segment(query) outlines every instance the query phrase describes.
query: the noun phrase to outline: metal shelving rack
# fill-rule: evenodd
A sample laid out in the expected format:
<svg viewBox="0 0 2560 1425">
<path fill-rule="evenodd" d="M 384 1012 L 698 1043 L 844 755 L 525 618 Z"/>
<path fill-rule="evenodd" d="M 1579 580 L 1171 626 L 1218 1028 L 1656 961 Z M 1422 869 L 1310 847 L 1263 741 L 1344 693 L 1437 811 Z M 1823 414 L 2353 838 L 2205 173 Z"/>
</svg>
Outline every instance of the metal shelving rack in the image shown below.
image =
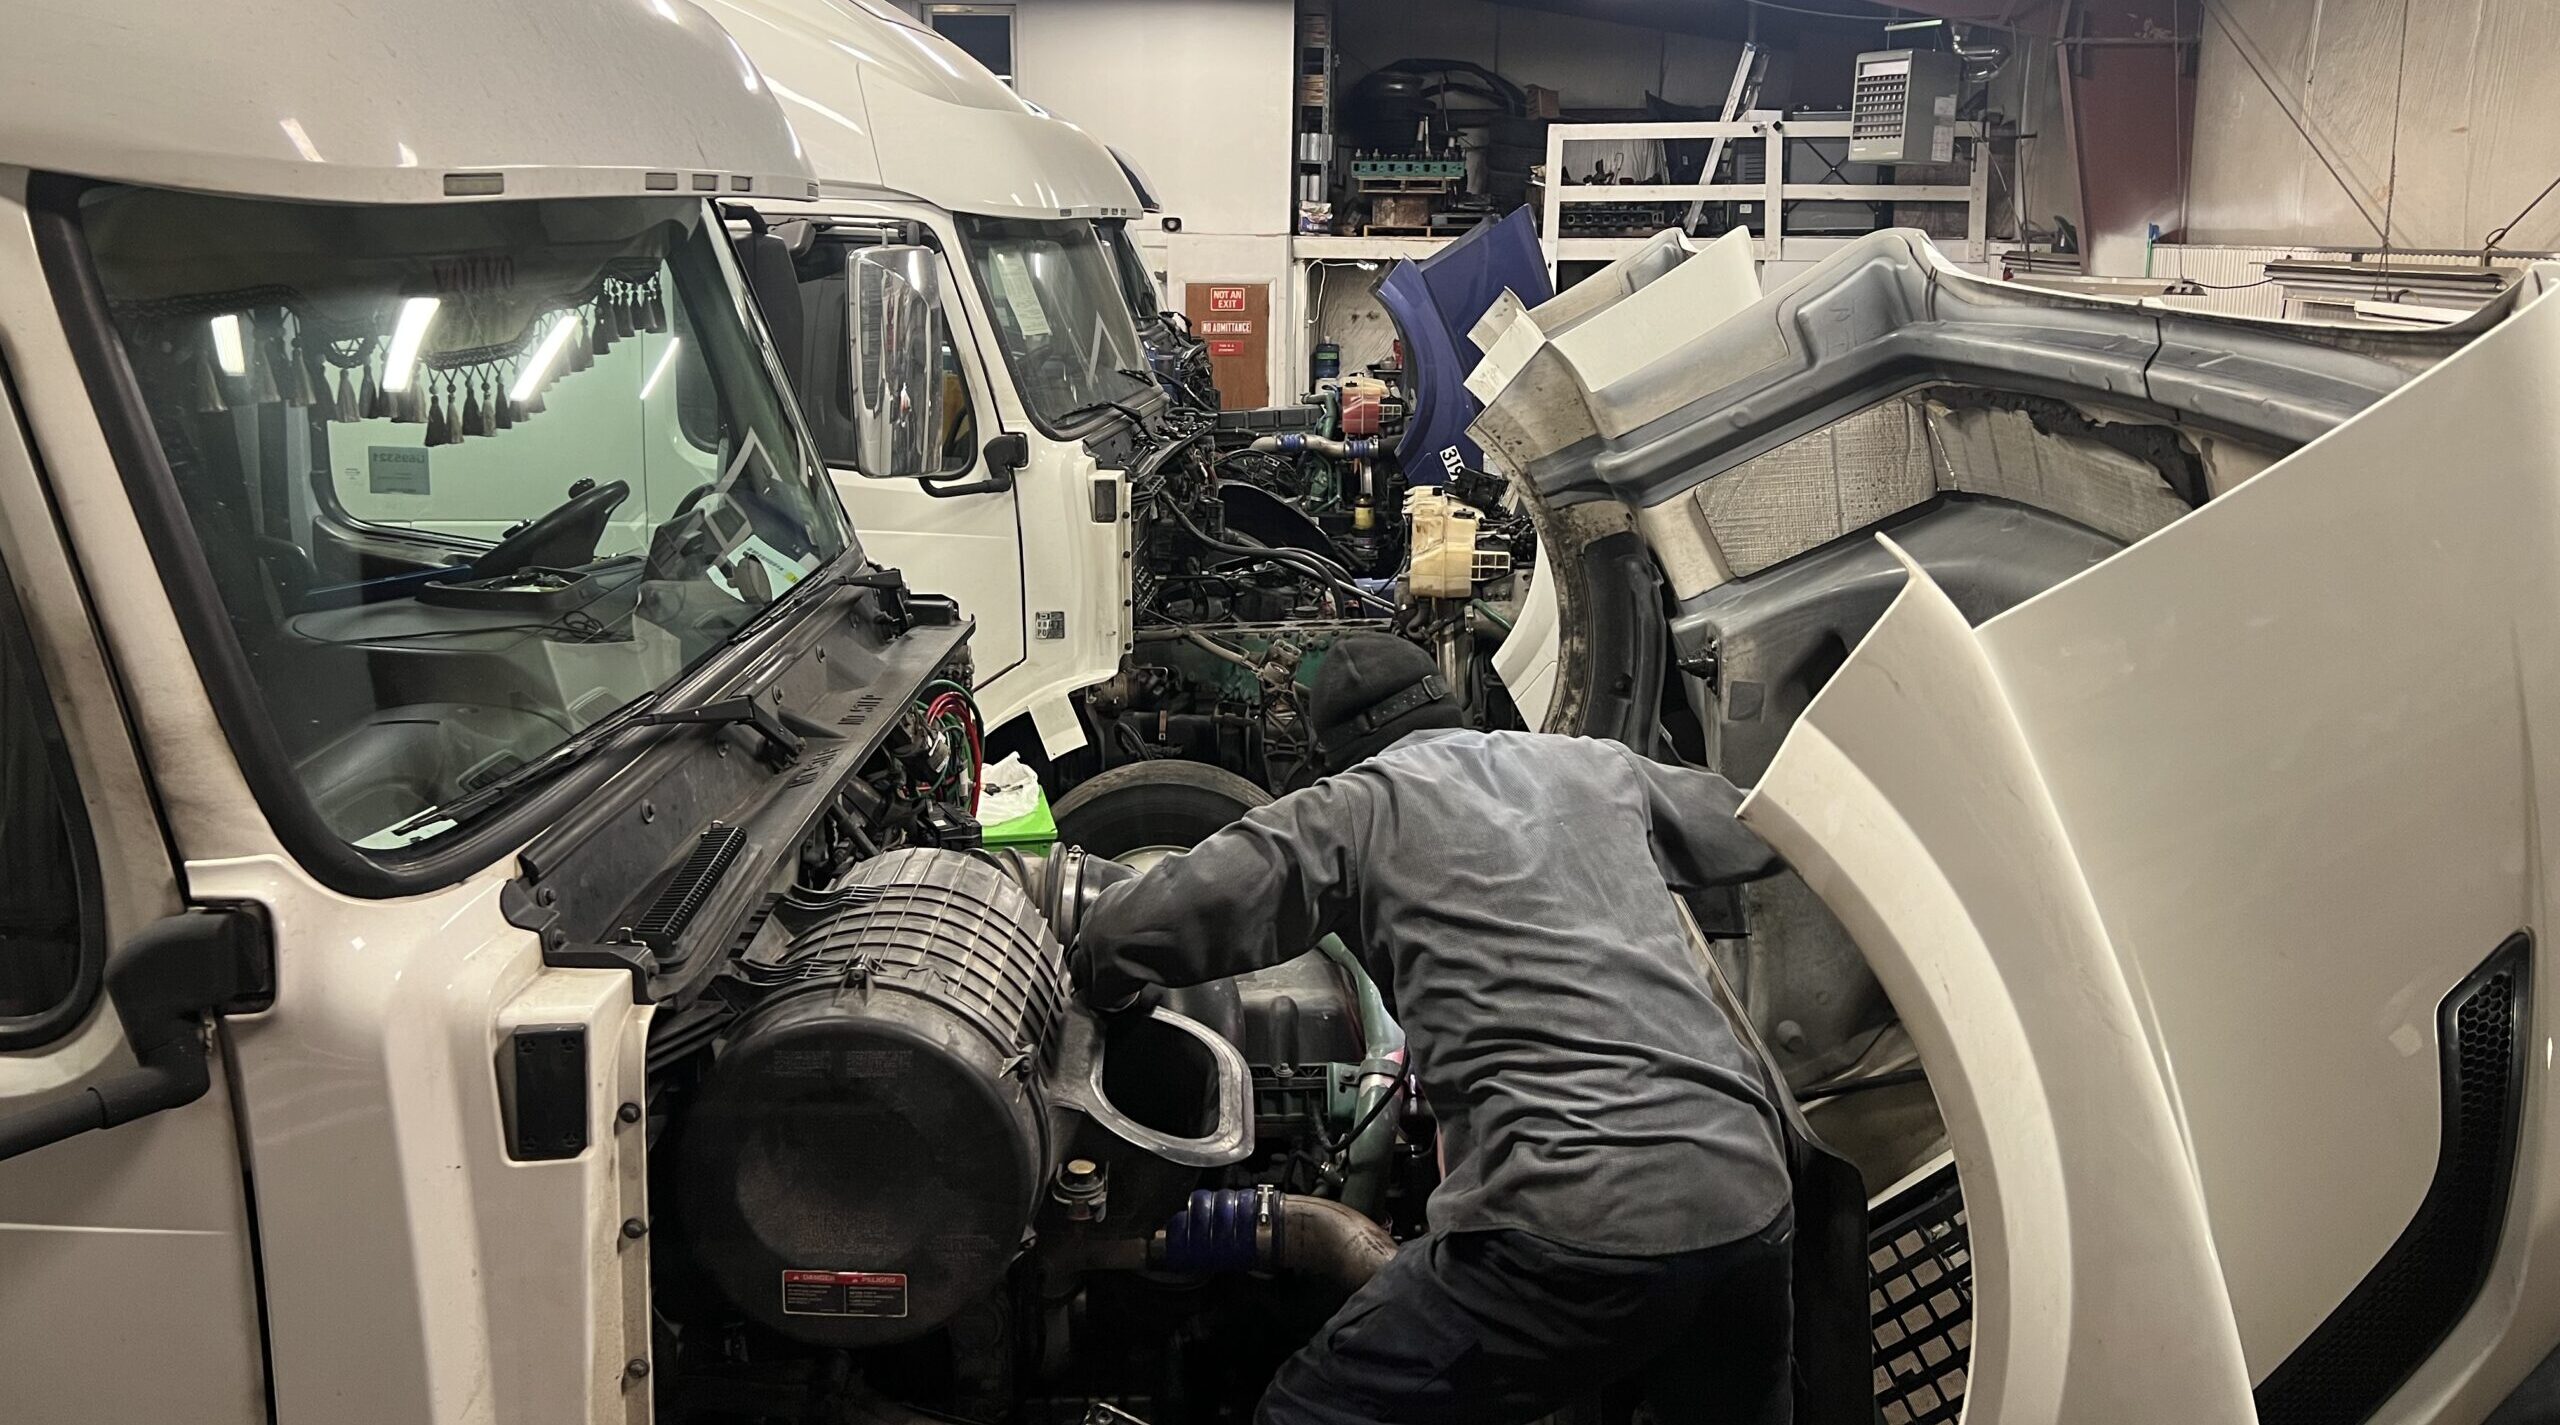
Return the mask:
<svg viewBox="0 0 2560 1425">
<path fill-rule="evenodd" d="M 1330 232 L 1330 221 L 1311 227 L 1311 209 L 1329 214 L 1334 177 L 1336 96 L 1338 68 L 1332 4 L 1313 0 L 1297 12 L 1297 59 L 1294 79 L 1295 145 L 1292 204 L 1298 232 Z"/>
</svg>

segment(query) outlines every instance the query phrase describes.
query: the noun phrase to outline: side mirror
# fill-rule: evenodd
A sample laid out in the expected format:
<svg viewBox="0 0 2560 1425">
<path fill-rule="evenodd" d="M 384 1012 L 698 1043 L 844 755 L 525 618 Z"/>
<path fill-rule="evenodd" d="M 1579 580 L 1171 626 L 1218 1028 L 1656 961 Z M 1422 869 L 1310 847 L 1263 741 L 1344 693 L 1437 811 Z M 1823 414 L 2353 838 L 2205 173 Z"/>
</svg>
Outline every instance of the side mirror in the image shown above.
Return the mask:
<svg viewBox="0 0 2560 1425">
<path fill-rule="evenodd" d="M 930 247 L 882 246 L 854 250 L 848 257 L 849 341 L 857 469 L 866 477 L 924 477 L 940 474 L 944 464 L 944 387 L 941 358 L 944 336 L 938 257 Z"/>
</svg>

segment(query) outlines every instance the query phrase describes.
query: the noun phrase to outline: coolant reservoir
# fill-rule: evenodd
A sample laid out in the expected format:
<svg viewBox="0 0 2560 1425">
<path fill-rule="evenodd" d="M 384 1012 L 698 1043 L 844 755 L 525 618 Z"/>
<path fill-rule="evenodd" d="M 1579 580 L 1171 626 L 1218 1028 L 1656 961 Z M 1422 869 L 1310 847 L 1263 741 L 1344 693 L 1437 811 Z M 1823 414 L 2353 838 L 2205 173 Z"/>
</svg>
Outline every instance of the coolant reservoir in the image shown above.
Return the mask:
<svg viewBox="0 0 2560 1425">
<path fill-rule="evenodd" d="M 1470 596 L 1478 580 L 1497 577 L 1509 570 L 1509 554 L 1500 550 L 1479 550 L 1481 512 L 1436 490 L 1415 489 L 1406 495 L 1410 555 L 1409 592 L 1416 598 L 1464 598 Z"/>
</svg>

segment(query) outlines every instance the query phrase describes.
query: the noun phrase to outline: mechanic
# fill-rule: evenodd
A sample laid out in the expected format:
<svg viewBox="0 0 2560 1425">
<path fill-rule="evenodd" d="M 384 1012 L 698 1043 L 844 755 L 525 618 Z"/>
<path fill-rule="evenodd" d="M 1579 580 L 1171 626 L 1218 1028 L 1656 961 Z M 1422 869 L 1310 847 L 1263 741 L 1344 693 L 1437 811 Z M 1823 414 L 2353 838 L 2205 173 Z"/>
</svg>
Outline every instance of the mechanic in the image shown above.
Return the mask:
<svg viewBox="0 0 2560 1425">
<path fill-rule="evenodd" d="M 1790 1189 L 1781 1125 L 1757 1058 L 1742 1045 L 1696 963 L 1672 892 L 1738 883 L 1777 871 L 1775 855 L 1733 817 L 1739 793 L 1720 776 L 1650 761 L 1609 740 L 1467 729 L 1429 654 L 1399 637 L 1364 633 L 1332 645 L 1313 689 L 1309 719 L 1330 777 L 1260 808 L 1142 876 L 1105 888 L 1083 922 L 1073 960 L 1079 990 L 1095 1005 L 1120 1009 L 1153 993 L 1275 965 L 1338 932 L 1391 991 L 1444 1145 L 1447 1174 L 1428 1202 L 1429 1233 L 1404 1247 L 1279 1373 L 1256 1414 L 1265 1425 L 1528 1421 L 1608 1387 L 1650 1399 L 1661 1421 L 1784 1422 L 1791 1418 Z"/>
</svg>

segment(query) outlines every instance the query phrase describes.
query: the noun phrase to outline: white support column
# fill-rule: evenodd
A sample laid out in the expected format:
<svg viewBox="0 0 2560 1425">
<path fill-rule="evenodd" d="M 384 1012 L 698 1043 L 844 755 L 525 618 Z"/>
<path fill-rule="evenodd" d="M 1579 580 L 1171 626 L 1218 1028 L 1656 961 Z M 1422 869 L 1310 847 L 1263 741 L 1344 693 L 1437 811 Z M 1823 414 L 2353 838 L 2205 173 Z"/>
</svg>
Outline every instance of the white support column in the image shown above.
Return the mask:
<svg viewBox="0 0 2560 1425">
<path fill-rule="evenodd" d="M 1541 246 L 1546 260 L 1551 288 L 1557 285 L 1560 231 L 1561 194 L 1565 172 L 1564 165 L 1565 141 L 1562 124 L 1550 124 L 1548 130 L 1542 219 L 1540 229 Z"/>
<path fill-rule="evenodd" d="M 1967 238 L 1965 262 L 1978 265 L 1988 261 L 1988 197 L 1991 160 L 1988 136 L 1977 125 L 1977 135 L 1972 142 L 1972 160 L 1969 173 L 1969 195 L 1967 201 Z"/>
<path fill-rule="evenodd" d="M 1787 142 L 1783 122 L 1771 121 L 1763 127 L 1764 155 L 1764 229 L 1759 255 L 1764 263 L 1784 260 L 1784 196 Z"/>
</svg>

